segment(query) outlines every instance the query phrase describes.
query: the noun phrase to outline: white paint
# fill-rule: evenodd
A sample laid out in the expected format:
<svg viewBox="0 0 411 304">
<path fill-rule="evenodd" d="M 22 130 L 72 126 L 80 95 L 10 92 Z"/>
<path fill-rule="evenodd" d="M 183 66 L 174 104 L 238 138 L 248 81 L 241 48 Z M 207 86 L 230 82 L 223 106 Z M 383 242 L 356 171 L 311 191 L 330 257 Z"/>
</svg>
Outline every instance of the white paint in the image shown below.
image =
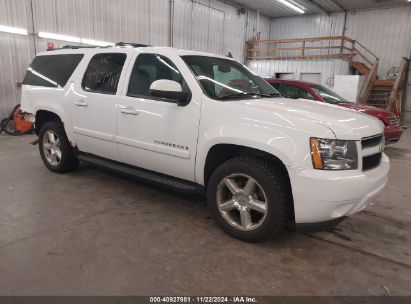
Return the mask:
<svg viewBox="0 0 411 304">
<path fill-rule="evenodd" d="M 341 60 L 270 60 L 272 61 L 264 60 L 248 61 L 248 67 L 258 75 L 267 78 L 275 78 L 276 73 L 289 74 L 293 76 L 291 79 L 296 80 L 302 80 L 301 74 L 306 73 L 321 74 L 321 84 L 329 87 L 333 87 L 334 75 L 340 74 L 349 74 L 349 65 L 347 61 Z"/>
<path fill-rule="evenodd" d="M 150 90 L 164 91 L 171 92 L 182 92 L 182 88 L 181 85 L 177 82 L 172 80 L 166 79 L 160 79 L 153 82 L 150 87 Z"/>
<path fill-rule="evenodd" d="M 335 75 L 334 86 L 333 90 L 339 95 L 349 101 L 354 102 L 358 102 L 358 98 L 364 81 L 365 76 L 353 75 Z"/>
<path fill-rule="evenodd" d="M 300 73 L 300 80 L 315 83 L 320 84 L 321 82 L 321 73 Z"/>
<path fill-rule="evenodd" d="M 146 48 L 68 49 L 45 52 L 39 55 L 81 53 L 85 55 L 65 88 L 41 88 L 23 85 L 22 110 L 34 116 L 38 110 L 52 111 L 61 117 L 68 138 L 80 151 L 92 153 L 118 161 L 198 183 L 204 185 L 204 170 L 207 156 L 211 148 L 219 144 L 239 145 L 270 153 L 283 162 L 288 171 L 293 191 L 293 200 L 297 223 L 308 223 L 324 221 L 352 214 L 365 208 L 370 201 L 386 185 L 389 166 L 388 158 L 384 155 L 380 166 L 367 172 L 362 171 L 362 157 L 378 153 L 378 147 L 362 150 L 359 142 L 362 138 L 382 133 L 383 125 L 378 119 L 352 110 L 315 101 L 280 98 L 262 98 L 220 102 L 210 98 L 204 94 L 196 78 L 180 56 L 187 55 L 212 55 L 204 53 L 167 48 Z M 169 58 L 181 73 L 192 93 L 192 101 L 186 106 L 151 99 L 130 97 L 126 95 L 129 80 L 137 55 L 142 52 L 161 55 Z M 89 61 L 98 52 L 122 52 L 128 55 L 120 78 L 116 96 L 82 91 L 81 82 Z M 346 171 L 313 170 L 309 141 L 311 137 L 357 141 L 359 169 Z M 121 112 L 125 108 L 132 110 L 139 115 Z"/>
</svg>

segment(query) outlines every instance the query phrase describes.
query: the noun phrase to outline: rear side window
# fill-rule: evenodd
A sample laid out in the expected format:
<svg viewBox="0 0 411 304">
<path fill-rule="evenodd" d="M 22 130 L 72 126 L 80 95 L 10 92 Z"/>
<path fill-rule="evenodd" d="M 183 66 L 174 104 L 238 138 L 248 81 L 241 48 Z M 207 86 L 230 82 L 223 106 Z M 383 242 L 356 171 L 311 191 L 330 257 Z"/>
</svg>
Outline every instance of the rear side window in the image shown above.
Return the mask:
<svg viewBox="0 0 411 304">
<path fill-rule="evenodd" d="M 120 53 L 104 53 L 93 56 L 88 66 L 82 81 L 82 88 L 87 91 L 98 93 L 115 95 L 116 93 L 118 84 L 121 74 L 126 58 L 126 54 Z"/>
<path fill-rule="evenodd" d="M 53 55 L 37 56 L 33 61 L 27 71 L 23 81 L 23 85 L 28 85 L 48 87 L 64 87 L 83 57 L 83 54 L 66 54 L 62 55 Z"/>
</svg>

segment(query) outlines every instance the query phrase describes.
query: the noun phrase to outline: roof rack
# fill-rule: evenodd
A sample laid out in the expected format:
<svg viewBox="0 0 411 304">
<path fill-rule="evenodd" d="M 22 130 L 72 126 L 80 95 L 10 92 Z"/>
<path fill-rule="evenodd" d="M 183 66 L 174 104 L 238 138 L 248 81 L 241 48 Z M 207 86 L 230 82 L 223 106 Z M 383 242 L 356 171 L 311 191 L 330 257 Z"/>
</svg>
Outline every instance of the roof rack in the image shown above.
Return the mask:
<svg viewBox="0 0 411 304">
<path fill-rule="evenodd" d="M 149 47 L 152 45 L 149 45 L 137 43 L 121 42 L 119 42 L 115 44 L 115 47 L 131 47 L 135 48 L 142 47 Z"/>
<path fill-rule="evenodd" d="M 88 48 L 86 49 L 101 48 L 106 48 L 113 47 L 112 45 L 104 46 L 91 46 L 71 45 L 64 45 L 63 47 L 59 48 L 51 48 L 47 49 L 47 51 L 51 51 L 63 49 L 81 49 Z M 142 44 L 138 43 L 119 42 L 115 44 L 115 47 L 127 47 L 131 48 L 146 47 L 150 47 L 151 45 Z"/>
<path fill-rule="evenodd" d="M 63 49 L 72 49 L 89 48 L 106 48 L 109 46 L 86 46 L 70 45 L 66 45 L 61 48 Z"/>
</svg>

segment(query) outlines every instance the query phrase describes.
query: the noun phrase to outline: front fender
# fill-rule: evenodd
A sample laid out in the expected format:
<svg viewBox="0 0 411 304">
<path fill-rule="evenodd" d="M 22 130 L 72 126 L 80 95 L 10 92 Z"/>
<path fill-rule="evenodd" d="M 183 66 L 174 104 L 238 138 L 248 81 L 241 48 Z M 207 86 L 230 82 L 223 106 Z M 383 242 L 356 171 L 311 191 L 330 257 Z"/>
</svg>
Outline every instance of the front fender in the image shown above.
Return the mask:
<svg viewBox="0 0 411 304">
<path fill-rule="evenodd" d="M 215 146 L 221 144 L 228 144 L 250 148 L 262 151 L 271 154 L 275 156 L 283 162 L 285 166 L 291 166 L 292 161 L 288 155 L 283 151 L 289 151 L 290 155 L 295 153 L 292 146 L 289 142 L 282 140 L 284 142 L 277 141 L 273 139 L 272 144 L 264 144 L 261 142 L 253 140 L 249 140 L 245 141 L 244 138 L 234 137 L 218 137 L 211 140 L 204 144 L 201 150 L 198 154 L 196 164 L 196 181 L 201 184 L 204 184 L 204 169 L 206 164 L 207 156 L 210 150 Z M 284 150 L 281 150 L 281 148 L 273 146 L 273 143 L 277 143 L 281 145 Z"/>
<path fill-rule="evenodd" d="M 308 168 L 312 167 L 309 139 L 313 136 L 328 138 L 335 138 L 333 132 L 327 127 L 307 119 L 298 119 L 291 116 L 273 112 L 263 111 L 240 105 L 236 103 L 225 102 L 217 102 L 208 100 L 203 106 L 199 131 L 195 171 L 196 182 L 204 185 L 204 170 L 208 154 L 212 147 L 219 144 L 230 144 L 259 150 L 270 154 L 281 160 L 286 167 L 293 167 Z"/>
</svg>

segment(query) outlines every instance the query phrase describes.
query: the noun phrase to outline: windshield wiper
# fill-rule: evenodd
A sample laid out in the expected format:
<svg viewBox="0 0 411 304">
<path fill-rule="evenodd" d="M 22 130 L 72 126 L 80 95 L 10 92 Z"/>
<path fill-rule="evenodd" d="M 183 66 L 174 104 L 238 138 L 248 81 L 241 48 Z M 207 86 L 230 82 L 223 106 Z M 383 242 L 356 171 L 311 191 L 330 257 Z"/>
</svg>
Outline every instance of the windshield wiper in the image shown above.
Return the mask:
<svg viewBox="0 0 411 304">
<path fill-rule="evenodd" d="M 262 96 L 263 97 L 286 97 L 283 94 L 279 93 L 272 93 L 268 94 L 264 93 L 259 93 L 258 95 Z"/>
<path fill-rule="evenodd" d="M 249 96 L 267 97 L 271 98 L 274 97 L 278 97 L 283 96 L 283 95 L 276 93 L 268 94 L 264 93 L 250 92 L 241 92 L 243 93 L 238 93 L 226 95 L 219 98 L 223 99 L 229 99 L 234 98 L 232 99 L 239 98 Z"/>
</svg>

